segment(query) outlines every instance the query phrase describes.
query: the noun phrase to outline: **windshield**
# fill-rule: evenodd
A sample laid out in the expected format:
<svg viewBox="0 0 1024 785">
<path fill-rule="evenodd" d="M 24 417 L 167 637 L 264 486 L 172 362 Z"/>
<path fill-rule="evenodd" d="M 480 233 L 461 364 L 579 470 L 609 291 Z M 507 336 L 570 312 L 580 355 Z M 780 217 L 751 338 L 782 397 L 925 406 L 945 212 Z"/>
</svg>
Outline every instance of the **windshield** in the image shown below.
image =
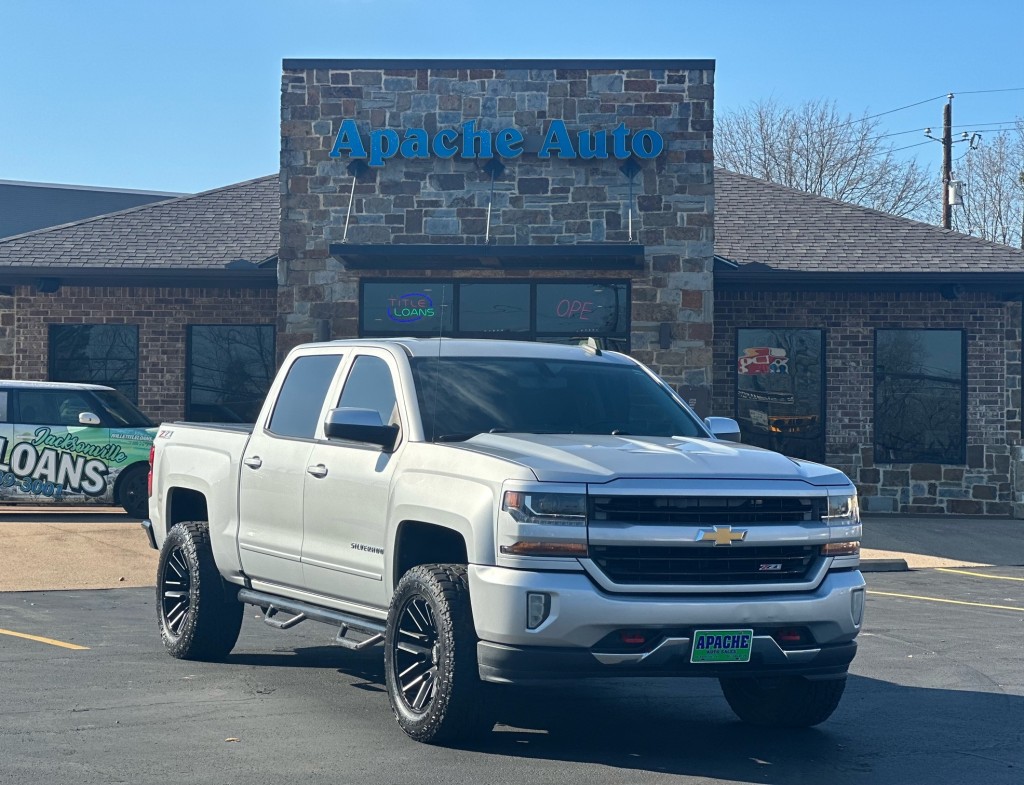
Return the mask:
<svg viewBox="0 0 1024 785">
<path fill-rule="evenodd" d="M 426 439 L 433 441 L 458 441 L 486 432 L 602 434 L 645 436 L 706 436 L 706 432 L 688 411 L 678 404 L 669 392 L 637 366 L 585 361 L 557 361 L 532 358 L 462 357 L 441 359 L 424 357 L 412 359 L 412 368 Z"/>
<path fill-rule="evenodd" d="M 136 427 L 145 428 L 154 427 L 154 423 L 147 417 L 126 397 L 121 392 L 114 390 L 107 391 L 97 390 L 93 392 L 103 406 L 110 418 L 113 427 Z"/>
</svg>

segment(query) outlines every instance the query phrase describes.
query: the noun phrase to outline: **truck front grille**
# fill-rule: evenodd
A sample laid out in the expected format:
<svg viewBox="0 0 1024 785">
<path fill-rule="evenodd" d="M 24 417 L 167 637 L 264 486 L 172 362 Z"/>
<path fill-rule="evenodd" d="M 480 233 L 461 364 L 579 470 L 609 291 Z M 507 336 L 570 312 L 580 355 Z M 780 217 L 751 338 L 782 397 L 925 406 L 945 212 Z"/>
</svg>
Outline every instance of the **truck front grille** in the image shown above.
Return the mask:
<svg viewBox="0 0 1024 785">
<path fill-rule="evenodd" d="M 695 584 L 767 584 L 804 580 L 815 560 L 817 546 L 738 546 L 701 548 L 689 546 L 602 546 L 590 545 L 589 556 L 612 581 L 622 584 L 653 584 L 672 585 Z"/>
<path fill-rule="evenodd" d="M 651 525 L 713 525 L 735 524 L 752 525 L 820 521 L 825 511 L 826 500 L 819 498 L 797 497 L 761 497 L 751 496 L 723 497 L 701 496 L 590 496 L 590 521 Z"/>
</svg>

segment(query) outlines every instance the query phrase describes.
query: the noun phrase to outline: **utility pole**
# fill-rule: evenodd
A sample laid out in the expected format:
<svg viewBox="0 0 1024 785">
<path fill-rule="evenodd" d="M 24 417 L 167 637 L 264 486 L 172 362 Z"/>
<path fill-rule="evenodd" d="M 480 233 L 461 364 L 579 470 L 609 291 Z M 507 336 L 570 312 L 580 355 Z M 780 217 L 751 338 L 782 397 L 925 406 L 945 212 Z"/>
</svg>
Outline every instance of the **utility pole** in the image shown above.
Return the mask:
<svg viewBox="0 0 1024 785">
<path fill-rule="evenodd" d="M 942 175 L 942 225 L 946 230 L 951 228 L 952 211 L 949 192 L 951 179 L 952 147 L 952 107 L 953 93 L 948 93 L 947 102 L 943 111 L 943 135 L 942 140 L 943 152 Z"/>
</svg>

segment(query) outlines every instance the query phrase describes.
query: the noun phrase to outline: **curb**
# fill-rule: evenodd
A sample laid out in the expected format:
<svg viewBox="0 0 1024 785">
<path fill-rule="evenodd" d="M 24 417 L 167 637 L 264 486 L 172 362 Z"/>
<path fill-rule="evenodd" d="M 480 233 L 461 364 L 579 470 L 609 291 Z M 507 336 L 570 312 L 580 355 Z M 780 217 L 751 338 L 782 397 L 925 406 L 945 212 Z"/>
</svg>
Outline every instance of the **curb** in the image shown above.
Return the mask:
<svg viewBox="0 0 1024 785">
<path fill-rule="evenodd" d="M 896 559 L 870 559 L 862 560 L 860 564 L 860 571 L 863 573 L 878 572 L 889 572 L 910 571 L 906 559 L 894 558 Z"/>
</svg>

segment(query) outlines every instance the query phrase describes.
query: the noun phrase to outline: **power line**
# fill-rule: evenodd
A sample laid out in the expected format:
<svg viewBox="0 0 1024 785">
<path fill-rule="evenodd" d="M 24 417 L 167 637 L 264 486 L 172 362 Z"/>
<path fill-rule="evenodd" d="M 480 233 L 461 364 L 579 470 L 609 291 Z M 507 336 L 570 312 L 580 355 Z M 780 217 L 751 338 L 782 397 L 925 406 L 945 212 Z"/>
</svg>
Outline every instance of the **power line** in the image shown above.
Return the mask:
<svg viewBox="0 0 1024 785">
<path fill-rule="evenodd" d="M 972 123 L 958 124 L 951 127 L 956 128 L 974 128 L 974 130 L 993 130 L 989 128 L 982 129 L 978 126 L 992 126 L 1011 125 L 1019 121 L 1017 120 L 1010 120 L 1008 121 L 993 121 L 982 123 Z M 933 126 L 927 126 L 899 132 L 894 132 L 881 135 L 873 138 L 880 139 L 909 134 L 926 130 Z"/>
<path fill-rule="evenodd" d="M 925 140 L 925 141 L 903 147 L 882 151 L 875 155 L 883 155 L 917 147 L 927 144 L 930 140 Z"/>
<path fill-rule="evenodd" d="M 1006 88 L 969 91 L 957 91 L 953 93 L 956 95 L 979 94 L 990 93 L 1007 92 L 1024 91 L 1024 87 L 1017 87 L 1015 88 Z"/>
</svg>

